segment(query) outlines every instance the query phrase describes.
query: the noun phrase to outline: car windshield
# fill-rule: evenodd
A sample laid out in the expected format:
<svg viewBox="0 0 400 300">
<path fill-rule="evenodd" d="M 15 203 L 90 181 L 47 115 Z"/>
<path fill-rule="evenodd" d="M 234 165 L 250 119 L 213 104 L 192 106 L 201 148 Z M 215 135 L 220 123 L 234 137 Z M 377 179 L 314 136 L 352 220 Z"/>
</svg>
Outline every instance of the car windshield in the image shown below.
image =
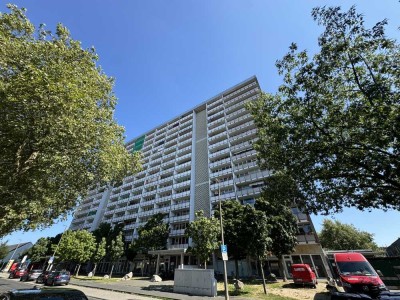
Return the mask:
<svg viewBox="0 0 400 300">
<path fill-rule="evenodd" d="M 337 265 L 339 270 L 341 274 L 346 275 L 370 276 L 376 276 L 376 274 L 373 268 L 366 262 L 358 262 L 353 261 L 349 262 L 337 262 Z"/>
</svg>

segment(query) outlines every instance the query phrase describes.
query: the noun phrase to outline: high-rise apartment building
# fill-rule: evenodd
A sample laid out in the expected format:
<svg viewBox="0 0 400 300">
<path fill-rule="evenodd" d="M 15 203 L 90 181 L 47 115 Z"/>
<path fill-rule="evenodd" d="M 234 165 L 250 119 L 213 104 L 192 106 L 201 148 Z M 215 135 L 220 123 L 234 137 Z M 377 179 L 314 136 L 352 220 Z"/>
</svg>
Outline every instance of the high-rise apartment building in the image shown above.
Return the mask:
<svg viewBox="0 0 400 300">
<path fill-rule="evenodd" d="M 151 130 L 127 143 L 127 150 L 132 151 L 141 151 L 144 159 L 143 171 L 125 178 L 121 185 L 108 188 L 103 186 L 92 190 L 76 210 L 70 229 L 74 230 L 81 229 L 95 230 L 102 221 L 114 224 L 123 222 L 125 235 L 128 241 L 136 237 L 138 228 L 146 223 L 151 216 L 159 212 L 167 213 L 171 231 L 168 243 L 168 249 L 188 248 L 188 240 L 184 234 L 187 224 L 194 219 L 196 211 L 203 210 L 209 217 L 212 213 L 213 203 L 234 199 L 244 204 L 253 204 L 260 193 L 263 185 L 263 179 L 268 175 L 268 171 L 260 170 L 257 164 L 256 153 L 252 146 L 257 130 L 252 117 L 245 107 L 245 102 L 257 99 L 261 91 L 256 77 L 253 77 L 227 90 L 173 119 Z M 293 212 L 298 219 L 299 230 L 297 252 L 284 258 L 288 267 L 292 263 L 308 263 L 318 269 L 320 277 L 326 277 L 322 250 L 319 244 L 310 217 L 294 207 Z"/>
</svg>

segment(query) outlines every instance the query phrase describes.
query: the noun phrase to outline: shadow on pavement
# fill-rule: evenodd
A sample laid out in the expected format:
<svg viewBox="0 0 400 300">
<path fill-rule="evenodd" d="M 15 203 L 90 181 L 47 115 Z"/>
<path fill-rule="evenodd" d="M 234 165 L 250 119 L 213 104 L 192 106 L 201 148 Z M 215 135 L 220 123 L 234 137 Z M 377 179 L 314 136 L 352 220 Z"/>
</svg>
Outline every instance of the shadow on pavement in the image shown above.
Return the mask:
<svg viewBox="0 0 400 300">
<path fill-rule="evenodd" d="M 173 291 L 174 286 L 172 285 L 148 285 L 150 286 L 140 288 L 143 290 L 151 291 L 168 292 L 172 293 Z"/>
</svg>

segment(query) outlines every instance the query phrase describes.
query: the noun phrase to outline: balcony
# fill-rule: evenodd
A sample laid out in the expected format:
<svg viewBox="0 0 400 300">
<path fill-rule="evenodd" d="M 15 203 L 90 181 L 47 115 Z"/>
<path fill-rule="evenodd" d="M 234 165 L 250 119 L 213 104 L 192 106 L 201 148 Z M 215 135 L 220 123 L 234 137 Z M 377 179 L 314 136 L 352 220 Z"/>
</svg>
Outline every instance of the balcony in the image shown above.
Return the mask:
<svg viewBox="0 0 400 300">
<path fill-rule="evenodd" d="M 192 149 L 191 145 L 183 148 L 178 149 L 177 154 L 180 156 L 187 154 L 190 154 L 191 156 Z"/>
<path fill-rule="evenodd" d="M 208 104 L 207 106 L 207 110 L 208 114 L 211 114 L 216 111 L 220 110 L 222 105 L 223 105 L 223 98 L 221 98 L 213 102 Z"/>
<path fill-rule="evenodd" d="M 214 152 L 209 152 L 209 158 L 212 159 L 217 159 L 219 157 L 223 156 L 228 153 L 230 153 L 230 149 L 228 148 L 227 148 Z"/>
<path fill-rule="evenodd" d="M 177 165 L 175 168 L 178 173 L 182 173 L 182 172 L 190 170 L 191 166 L 191 161 L 181 164 Z"/>
<path fill-rule="evenodd" d="M 224 131 L 214 136 L 209 138 L 208 140 L 209 142 L 209 146 L 211 146 L 215 144 L 224 140 L 226 140 L 228 139 L 227 134 L 228 133 Z"/>
<path fill-rule="evenodd" d="M 209 146 L 209 151 L 212 153 L 214 153 L 221 150 L 228 148 L 229 144 L 228 146 L 228 140 L 224 140 L 222 141 L 221 141 Z"/>
<path fill-rule="evenodd" d="M 179 165 L 181 162 L 187 160 L 185 161 L 190 161 L 192 156 L 192 155 L 191 151 L 190 153 L 185 154 L 181 156 L 177 156 L 176 159 L 177 164 Z"/>
<path fill-rule="evenodd" d="M 220 118 L 224 119 L 224 113 L 223 106 L 221 106 L 220 108 L 219 106 L 219 110 L 215 113 L 211 112 L 208 113 L 207 120 L 209 123 L 214 121 Z"/>
<path fill-rule="evenodd" d="M 177 189 L 186 187 L 190 187 L 191 181 L 189 178 L 188 180 L 182 181 L 184 182 L 175 183 L 173 186 L 174 189 Z"/>
<path fill-rule="evenodd" d="M 234 172 L 237 172 L 241 170 L 255 169 L 259 167 L 258 166 L 257 161 L 250 161 L 252 162 L 248 162 L 239 164 L 235 164 L 234 168 Z"/>
<path fill-rule="evenodd" d="M 266 178 L 270 175 L 270 172 L 265 170 L 263 171 L 257 171 L 252 173 L 240 175 L 238 175 L 236 179 L 236 183 L 239 184 L 247 183 L 258 180 L 262 180 Z"/>
<path fill-rule="evenodd" d="M 189 214 L 185 215 L 177 216 L 174 216 L 170 217 L 169 220 L 170 223 L 180 222 L 184 221 L 188 221 L 189 219 Z"/>
<path fill-rule="evenodd" d="M 231 107 L 237 103 L 241 101 L 248 100 L 250 100 L 246 98 L 253 98 L 257 99 L 259 96 L 259 90 L 258 88 L 254 88 L 252 89 L 247 91 L 239 95 L 239 94 L 235 97 L 225 102 L 225 106 L 226 110 Z"/>
<path fill-rule="evenodd" d="M 169 244 L 168 249 L 185 249 L 189 247 L 189 245 L 187 244 L 176 244 L 172 245 L 170 245 Z"/>
<path fill-rule="evenodd" d="M 210 170 L 214 170 L 216 168 L 223 166 L 230 166 L 231 164 L 231 158 L 230 157 L 220 160 L 217 161 L 209 164 L 209 166 Z"/>
<path fill-rule="evenodd" d="M 190 191 L 187 191 L 178 193 L 172 195 L 172 199 L 176 200 L 181 199 L 186 197 L 190 197 Z"/>
<path fill-rule="evenodd" d="M 223 124 L 217 126 L 213 128 L 208 130 L 209 137 L 212 137 L 216 135 L 226 131 L 226 127 L 225 123 L 221 123 Z"/>
<path fill-rule="evenodd" d="M 237 194 L 238 198 L 248 197 L 250 196 L 254 197 L 260 194 L 262 190 L 262 187 L 257 187 L 253 188 L 251 187 L 248 187 L 240 189 L 237 190 Z"/>
<path fill-rule="evenodd" d="M 237 198 L 236 197 L 236 195 L 234 191 L 231 192 L 219 195 L 212 196 L 210 197 L 211 203 L 233 199 Z"/>
<path fill-rule="evenodd" d="M 170 208 L 171 211 L 181 210 L 182 209 L 189 208 L 190 204 L 190 201 L 185 201 L 187 202 L 184 202 L 176 204 L 171 205 Z"/>
<path fill-rule="evenodd" d="M 180 135 L 178 139 L 181 144 L 184 140 L 185 142 L 187 141 L 191 141 L 192 133 L 192 131 L 189 132 L 182 135 Z"/>
<path fill-rule="evenodd" d="M 309 233 L 311 234 L 301 235 L 297 235 L 297 240 L 299 244 L 303 244 L 314 243 L 312 244 L 316 243 L 316 239 L 314 235 L 315 234 Z"/>
<path fill-rule="evenodd" d="M 181 229 L 177 230 L 171 230 L 169 235 L 170 237 L 175 236 L 183 236 L 185 233 L 185 229 Z"/>
</svg>

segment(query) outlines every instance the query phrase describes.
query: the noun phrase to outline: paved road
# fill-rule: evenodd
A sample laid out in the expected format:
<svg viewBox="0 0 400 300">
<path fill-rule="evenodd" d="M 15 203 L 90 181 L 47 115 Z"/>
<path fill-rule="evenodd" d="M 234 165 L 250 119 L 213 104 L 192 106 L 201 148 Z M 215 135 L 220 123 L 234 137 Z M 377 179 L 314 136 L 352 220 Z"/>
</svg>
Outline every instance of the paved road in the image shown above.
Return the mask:
<svg viewBox="0 0 400 300">
<path fill-rule="evenodd" d="M 88 296 L 89 300 L 116 300 L 114 299 L 123 300 L 149 300 L 154 298 L 135 295 L 130 294 L 111 291 L 102 290 L 94 288 L 90 288 L 77 286 L 72 287 L 82 291 Z M 22 282 L 17 279 L 8 279 L 0 278 L 0 293 L 7 291 L 11 289 L 16 289 L 31 288 L 36 284 L 33 282 Z"/>
</svg>

